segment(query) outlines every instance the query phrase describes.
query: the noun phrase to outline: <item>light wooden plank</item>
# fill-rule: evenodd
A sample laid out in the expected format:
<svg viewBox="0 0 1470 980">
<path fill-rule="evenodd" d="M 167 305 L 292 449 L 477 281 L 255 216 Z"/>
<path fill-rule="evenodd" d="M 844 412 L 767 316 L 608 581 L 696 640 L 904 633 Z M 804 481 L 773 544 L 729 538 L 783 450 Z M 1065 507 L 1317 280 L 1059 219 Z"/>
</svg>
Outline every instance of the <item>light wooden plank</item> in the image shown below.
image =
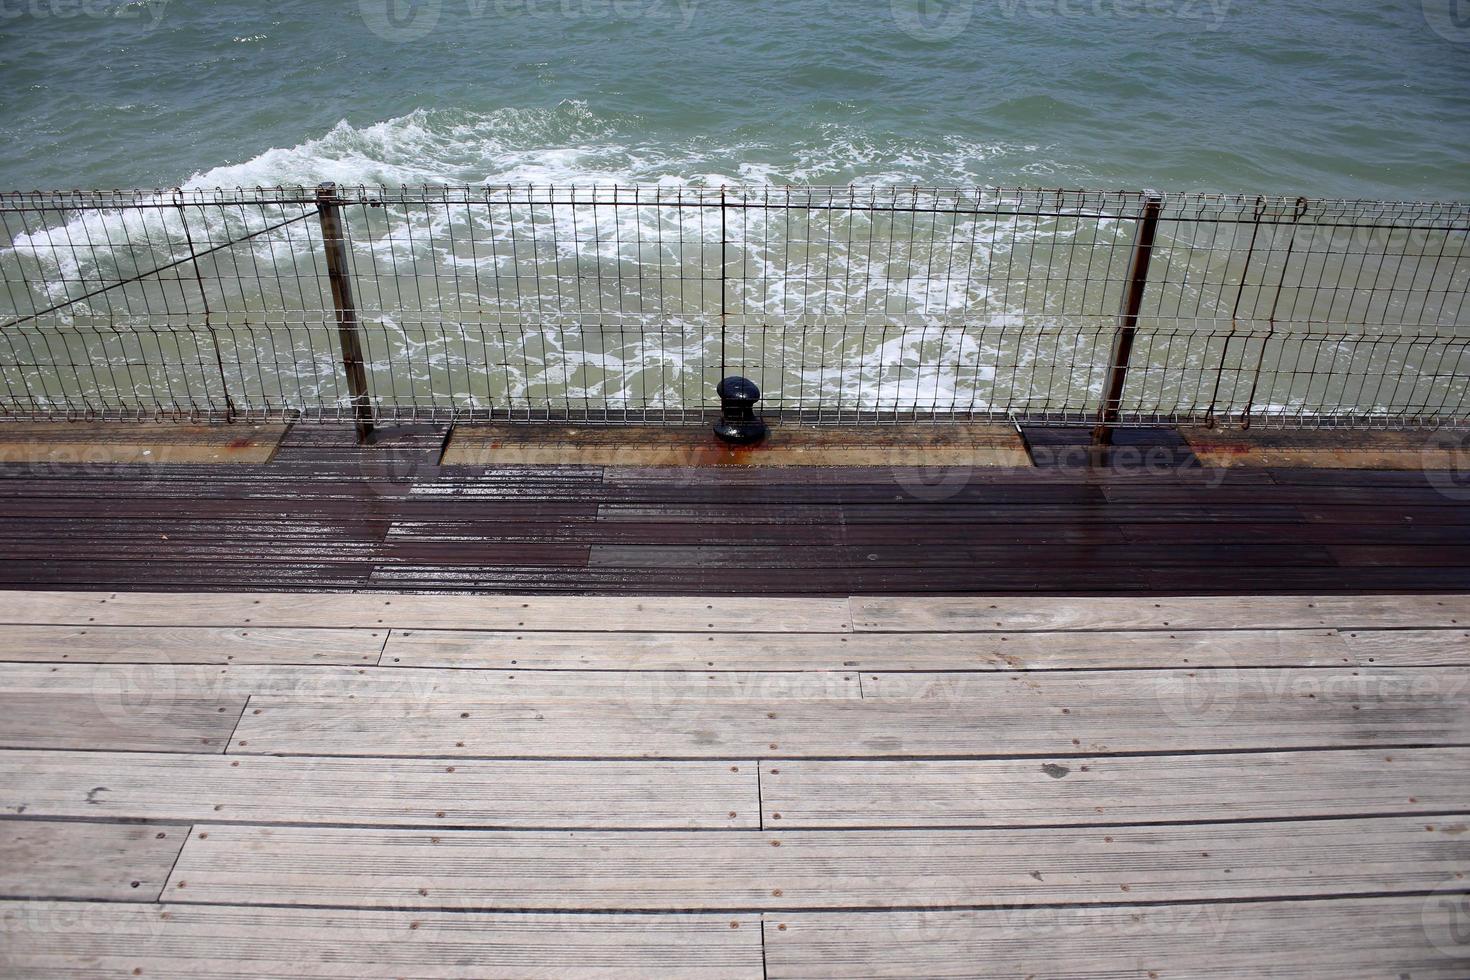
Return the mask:
<svg viewBox="0 0 1470 980">
<path fill-rule="evenodd" d="M 1325 596 L 1203 596 L 1034 598 L 1030 597 L 852 597 L 853 624 L 858 631 L 923 632 L 990 631 L 1256 629 L 1446 628 L 1470 623 L 1470 594 L 1435 595 Z"/>
<path fill-rule="evenodd" d="M 278 424 L 201 425 L 176 423 L 7 423 L 0 427 L 0 462 L 44 464 L 191 464 L 224 463 L 264 464 L 270 460 L 289 426 Z"/>
<path fill-rule="evenodd" d="M 146 902 L 156 900 L 188 834 L 189 826 L 0 820 L 0 896 L 11 898 L 56 898 Z"/>
<path fill-rule="evenodd" d="M 590 977 L 641 980 L 648 977 L 762 978 L 761 932 L 759 918 L 749 915 L 673 915 L 637 916 L 376 911 L 6 902 L 0 904 L 0 972 L 8 976 L 86 977 L 121 976 L 193 978 L 298 978 L 303 975 L 350 980 L 367 977 L 466 978 L 537 978 Z"/>
<path fill-rule="evenodd" d="M 141 593 L 5 591 L 0 592 L 0 623 L 18 624 L 251 627 L 299 627 L 530 630 L 584 630 L 594 632 L 665 630 L 696 632 L 850 632 L 847 600 L 712 597 L 511 596 L 489 595 L 415 595 L 372 593 Z"/>
<path fill-rule="evenodd" d="M 1376 665 L 1350 670 L 1339 667 L 1284 667 L 1238 668 L 1230 664 L 1190 670 L 1144 672 L 1142 687 L 1129 687 L 1137 678 L 1120 682 L 1114 689 L 1150 697 L 1180 723 L 1205 724 L 1226 720 L 1229 714 L 1251 703 L 1277 701 L 1288 703 L 1304 700 L 1348 701 L 1360 705 L 1369 700 L 1401 704 L 1460 704 L 1470 695 L 1470 672 L 1458 667 L 1396 667 Z M 993 672 L 950 671 L 946 672 L 883 672 L 862 674 L 862 692 L 868 698 L 915 701 L 971 701 L 987 705 L 997 697 L 996 676 Z M 1066 698 L 1055 705 L 1080 713 L 1108 707 L 1108 673 L 1088 673 L 1075 675 L 1075 698 L 1067 697 L 1068 684 L 1037 680 L 1049 675 L 1009 675 L 1016 688 L 1010 693 L 1040 708 L 1051 707 L 1053 695 Z"/>
<path fill-rule="evenodd" d="M 883 671 L 931 670 L 1047 670 L 1229 666 L 1445 665 L 1470 663 L 1470 645 L 1459 631 L 1413 631 L 1403 644 L 1364 642 L 1361 656 L 1334 630 L 1284 630 L 1007 633 L 811 634 L 770 637 L 762 634 L 726 634 L 699 636 L 675 633 L 626 633 L 612 641 L 596 634 L 394 630 L 381 658 L 384 666 L 509 669 L 688 670 L 837 670 L 855 668 Z"/>
<path fill-rule="evenodd" d="M 1350 631 L 1341 635 L 1354 663 L 1362 665 L 1409 664 L 1463 665 L 1470 661 L 1470 631 L 1455 629 L 1427 630 L 1402 629 L 1398 630 L 1368 630 Z"/>
<path fill-rule="evenodd" d="M 221 752 L 244 707 L 245 698 L 190 698 L 143 690 L 134 699 L 73 693 L 0 693 L 0 748 L 104 749 L 118 751 Z"/>
<path fill-rule="evenodd" d="M 856 467 L 917 466 L 1029 467 L 1031 462 L 1017 428 L 1011 424 L 963 423 L 936 427 L 900 427 L 772 426 L 768 437 L 756 447 L 733 447 L 718 440 L 708 426 L 560 426 L 468 425 L 456 426 L 442 459 L 442 465 L 501 466 L 582 465 L 652 467 L 755 467 L 832 466 Z"/>
<path fill-rule="evenodd" d="M 219 699 L 257 695 L 276 698 L 419 700 L 519 700 L 524 698 L 593 699 L 624 698 L 661 703 L 706 699 L 859 698 L 860 688 L 857 671 L 766 672 L 756 671 L 591 671 L 473 670 L 321 666 L 150 664 L 0 664 L 0 692 L 91 693 L 98 701 L 121 707 L 139 699 L 164 696 Z"/>
<path fill-rule="evenodd" d="M 201 627 L 141 627 L 0 625 L 0 661 L 246 664 L 349 664 L 377 663 L 388 630 L 229 628 Z"/>
<path fill-rule="evenodd" d="M 510 827 L 720 829 L 759 827 L 757 768 L 753 762 L 525 762 L 247 757 L 166 754 L 0 750 L 0 813 L 36 816 L 164 820 Z"/>
<path fill-rule="evenodd" d="M 163 894 L 172 901 L 412 908 L 607 910 L 823 909 L 1188 900 L 1346 894 L 1430 890 L 1470 867 L 1470 825 L 1462 819 L 1416 817 L 1076 830 L 612 832 L 444 831 L 217 826 L 187 841 Z"/>
<path fill-rule="evenodd" d="M 1453 748 L 1062 758 L 1053 761 L 1031 760 L 778 761 L 762 763 L 761 793 L 766 826 L 788 828 L 879 827 L 989 827 L 1292 818 L 1453 811 L 1470 802 L 1470 748 Z"/>
<path fill-rule="evenodd" d="M 526 699 L 519 703 L 428 700 L 323 701 L 254 699 L 229 750 L 252 753 L 660 758 L 1038 755 L 1470 743 L 1470 682 L 1459 668 L 1323 670 L 1282 670 L 981 673 L 962 675 L 929 697 L 804 700 L 692 700 L 629 697 L 586 702 Z"/>
<path fill-rule="evenodd" d="M 1387 977 L 1439 980 L 1464 977 L 1470 958 L 1470 939 L 1464 932 L 1463 896 L 1439 895 L 1429 897 L 1356 898 L 1334 901 L 1276 901 L 1244 904 L 1130 906 L 1008 910 L 766 914 L 764 930 L 768 978 L 975 978 L 1066 977 L 1078 980 L 1116 980 L 1120 978 L 1211 978 L 1270 977 L 1274 980 L 1380 980 Z"/>
</svg>

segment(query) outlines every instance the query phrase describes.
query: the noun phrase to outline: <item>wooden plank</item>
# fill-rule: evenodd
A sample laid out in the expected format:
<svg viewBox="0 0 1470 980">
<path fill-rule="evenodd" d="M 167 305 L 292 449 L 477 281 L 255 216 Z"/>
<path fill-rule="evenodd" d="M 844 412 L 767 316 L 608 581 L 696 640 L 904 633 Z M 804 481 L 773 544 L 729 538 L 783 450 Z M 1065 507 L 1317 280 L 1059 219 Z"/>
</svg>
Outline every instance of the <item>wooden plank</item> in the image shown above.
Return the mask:
<svg viewBox="0 0 1470 980">
<path fill-rule="evenodd" d="M 972 831 L 811 831 L 643 832 L 442 831 L 217 826 L 188 840 L 163 892 L 169 901 L 387 907 L 593 911 L 832 909 L 1235 899 L 1431 890 L 1470 865 L 1470 825 L 1463 819 L 1393 818 L 1178 826 Z"/>
<path fill-rule="evenodd" d="M 1399 630 L 1354 630 L 1341 635 L 1355 663 L 1363 664 L 1383 664 L 1415 662 L 1422 664 L 1439 664 L 1443 665 L 1464 664 L 1470 659 L 1470 631 L 1454 629 L 1436 630 L 1403 629 Z"/>
<path fill-rule="evenodd" d="M 308 629 L 250 629 L 207 627 L 139 627 L 4 625 L 0 627 L 0 661 L 195 664 L 376 664 L 386 638 L 388 630 Z"/>
<path fill-rule="evenodd" d="M 1035 755 L 1454 744 L 1470 743 L 1470 680 L 1462 668 L 1313 669 L 1088 672 L 974 673 L 925 697 L 808 700 L 750 699 L 700 700 L 651 697 L 580 701 L 524 699 L 518 703 L 412 699 L 347 701 L 256 698 L 242 720 L 230 752 L 341 755 L 447 755 L 497 757 L 621 758 L 735 758 Z"/>
<path fill-rule="evenodd" d="M 1463 809 L 1470 798 L 1470 748 L 1453 748 L 1067 758 L 1056 762 L 1029 760 L 782 761 L 762 764 L 761 790 L 766 826 L 788 829 L 851 827 L 989 827 L 1279 819 L 1367 814 L 1432 813 Z"/>
<path fill-rule="evenodd" d="M 697 632 L 844 632 L 851 629 L 846 601 L 838 599 L 755 599 L 731 597 L 558 597 L 479 595 L 468 596 L 265 593 L 194 594 L 126 592 L 0 591 L 0 624 L 90 624 L 148 626 L 352 627 L 453 628 L 552 630 L 578 629 L 597 632 L 635 631 L 652 629 Z"/>
<path fill-rule="evenodd" d="M 84 977 L 119 976 L 195 978 L 298 977 L 305 971 L 316 977 L 358 980 L 365 977 L 506 978 L 592 977 L 637 980 L 652 976 L 762 980 L 762 944 L 758 917 L 738 914 L 634 916 L 337 910 L 0 902 L 0 972 L 10 976 Z"/>
<path fill-rule="evenodd" d="M 0 814 L 163 821 L 354 824 L 526 828 L 721 829 L 759 827 L 757 768 L 754 762 L 520 762 L 295 758 L 13 750 L 0 752 Z"/>
<path fill-rule="evenodd" d="M 626 633 L 614 643 L 588 633 L 393 630 L 381 661 L 386 666 L 500 669 L 689 670 L 1047 670 L 1232 666 L 1454 665 L 1470 663 L 1468 635 L 1456 630 L 1358 633 L 1351 646 L 1337 631 L 1320 630 L 1158 631 L 1102 633 L 916 633 L 897 638 L 881 634 L 806 634 L 783 636 L 738 633 L 704 636 L 670 633 Z"/>
<path fill-rule="evenodd" d="M 456 425 L 441 461 L 442 465 L 492 466 L 565 464 L 647 467 L 704 467 L 913 466 L 1029 467 L 1030 460 L 1018 430 L 1005 424 L 964 423 L 941 426 L 772 426 L 769 437 L 756 447 L 733 447 L 719 441 L 708 426 L 664 426 Z"/>
<path fill-rule="evenodd" d="M 43 464 L 195 464 L 218 463 L 262 464 L 269 462 L 288 426 L 267 424 L 201 425 L 171 423 L 7 423 L 0 427 L 0 462 Z"/>
<path fill-rule="evenodd" d="M 1462 442 L 1464 434 L 1447 430 L 1381 431 L 1285 430 L 1181 427 L 1180 431 L 1200 461 L 1209 466 L 1234 467 L 1286 467 L 1412 471 L 1432 469 L 1463 469 L 1468 461 Z"/>
<path fill-rule="evenodd" d="M 813 546 L 796 548 L 785 545 L 593 545 L 586 563 L 595 568 L 652 569 L 719 569 L 731 574 L 741 569 L 824 569 L 836 568 L 912 570 L 916 549 L 913 543 L 872 546 Z M 1045 564 L 1052 579 L 1064 569 L 1081 569 L 1095 575 L 1099 549 L 1094 544 L 967 544 L 952 543 L 927 545 L 923 550 L 926 571 L 942 584 L 953 583 L 955 575 L 983 577 L 983 571 L 1012 562 L 1031 571 Z M 1226 567 L 1235 565 L 1324 566 L 1350 562 L 1337 554 L 1341 550 L 1294 543 L 1247 544 L 1218 543 L 1201 546 L 1172 544 L 1127 546 L 1130 567 Z M 1449 564 L 1470 562 L 1470 548 L 1453 549 L 1439 561 Z M 475 562 L 476 548 L 463 547 L 462 561 Z M 394 551 L 406 561 L 412 561 L 409 551 Z M 1409 554 L 1432 552 L 1429 548 L 1408 549 Z"/>
<path fill-rule="evenodd" d="M 859 699 L 859 678 L 856 670 L 795 672 L 523 670 L 519 669 L 482 671 L 422 668 L 258 666 L 225 666 L 177 664 L 0 664 L 0 692 L 91 694 L 99 704 L 124 706 L 133 701 L 159 697 L 224 700 L 256 695 L 272 698 L 430 700 L 457 704 L 461 701 L 517 701 L 525 698 L 626 699 L 659 704 L 688 700 L 736 700 L 798 698 Z"/>
<path fill-rule="evenodd" d="M 221 752 L 246 703 L 243 697 L 218 699 L 175 697 L 164 691 L 144 689 L 127 696 L 62 693 L 0 693 L 0 748 L 105 749 L 117 751 Z"/>
<path fill-rule="evenodd" d="M 116 901 L 150 902 L 156 900 L 187 836 L 189 826 L 0 820 L 0 898 L 100 899 Z"/>
<path fill-rule="evenodd" d="M 1262 977 L 1285 980 L 1412 978 L 1416 980 L 1463 978 L 1470 956 L 1459 896 L 1441 895 L 1215 905 L 1174 905 L 1008 910 L 766 914 L 764 928 L 767 975 L 772 980 L 861 976 L 867 978 L 957 977 L 978 978 L 1059 977 L 1098 980 L 1121 978 Z"/>
<path fill-rule="evenodd" d="M 1398 596 L 1160 596 L 1148 598 L 1067 598 L 989 597 L 939 598 L 855 597 L 851 600 L 854 626 L 858 631 L 1003 631 L 1212 629 L 1373 628 L 1442 628 L 1470 623 L 1470 594 Z"/>
</svg>

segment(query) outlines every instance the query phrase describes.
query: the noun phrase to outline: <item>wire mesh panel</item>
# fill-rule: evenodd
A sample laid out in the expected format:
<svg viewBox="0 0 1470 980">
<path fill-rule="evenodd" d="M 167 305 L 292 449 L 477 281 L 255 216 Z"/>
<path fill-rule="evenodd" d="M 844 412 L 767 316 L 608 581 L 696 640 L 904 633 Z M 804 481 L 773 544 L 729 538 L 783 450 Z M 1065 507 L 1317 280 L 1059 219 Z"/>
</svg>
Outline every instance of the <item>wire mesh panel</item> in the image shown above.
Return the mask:
<svg viewBox="0 0 1470 980">
<path fill-rule="evenodd" d="M 1466 297 L 1470 290 L 1470 210 L 1459 206 L 1174 195 L 1165 199 L 1140 325 L 1139 347 L 1131 363 L 1124 412 L 1134 418 L 1205 419 L 1285 425 L 1356 424 L 1430 425 L 1463 420 L 1470 414 L 1466 382 L 1470 372 Z"/>
<path fill-rule="evenodd" d="M 763 411 L 817 422 L 971 418 L 1088 422 L 1098 415 L 1128 286 L 1148 196 L 1133 192 L 907 188 L 550 187 L 520 186 L 234 190 L 0 195 L 0 417 L 352 419 L 356 400 L 340 327 L 357 336 L 368 403 L 375 418 L 693 422 L 718 409 L 714 386 L 725 374 L 746 374 L 763 388 Z M 1163 198 L 1118 416 L 1121 424 L 1171 420 L 1363 425 L 1457 424 L 1466 421 L 1470 207 L 1172 195 Z M 339 237 L 352 315 L 333 292 L 327 256 Z"/>
<path fill-rule="evenodd" d="M 761 384 L 765 405 L 822 421 L 956 417 L 1082 418 L 1095 414 L 1111 334 L 1116 322 L 1140 195 L 1123 193 L 969 191 L 924 189 L 761 190 L 728 194 L 726 363 Z"/>
</svg>

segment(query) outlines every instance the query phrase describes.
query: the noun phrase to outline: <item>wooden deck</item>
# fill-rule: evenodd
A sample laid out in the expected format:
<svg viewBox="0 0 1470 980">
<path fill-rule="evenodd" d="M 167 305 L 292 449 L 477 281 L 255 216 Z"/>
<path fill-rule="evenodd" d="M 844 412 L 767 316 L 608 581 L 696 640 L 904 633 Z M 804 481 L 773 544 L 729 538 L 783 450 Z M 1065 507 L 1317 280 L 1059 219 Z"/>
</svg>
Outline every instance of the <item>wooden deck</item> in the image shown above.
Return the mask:
<svg viewBox="0 0 1470 980">
<path fill-rule="evenodd" d="M 18 977 L 509 976 L 908 977 L 1467 977 L 1470 964 L 1470 596 L 907 597 L 814 598 L 0 591 L 0 975 Z"/>
<path fill-rule="evenodd" d="M 779 447 L 788 463 L 815 452 L 828 460 L 898 459 L 890 465 L 816 467 L 728 465 L 675 445 L 669 450 L 691 466 L 513 465 L 491 451 L 481 466 L 471 438 L 459 443 L 460 466 L 441 462 L 450 434 L 444 427 L 385 429 L 374 446 L 357 446 L 348 427 L 296 426 L 276 444 L 254 443 L 251 452 L 274 450 L 268 462 L 197 464 L 216 450 L 205 445 L 191 463 L 81 462 L 77 456 L 0 464 L 0 588 L 147 590 L 331 589 L 500 593 L 798 595 L 915 594 L 1176 594 L 1429 592 L 1470 590 L 1470 457 L 1427 435 L 1418 470 L 1203 465 L 1183 436 L 1172 430 L 1123 430 L 1108 466 L 1087 466 L 1086 431 L 1026 429 L 1027 465 L 1016 466 L 1016 448 L 969 442 L 941 466 L 907 465 L 905 451 L 882 445 Z M 660 447 L 645 445 L 635 454 L 594 458 L 659 459 Z M 1401 437 L 1392 462 L 1401 466 L 1413 455 Z"/>
</svg>

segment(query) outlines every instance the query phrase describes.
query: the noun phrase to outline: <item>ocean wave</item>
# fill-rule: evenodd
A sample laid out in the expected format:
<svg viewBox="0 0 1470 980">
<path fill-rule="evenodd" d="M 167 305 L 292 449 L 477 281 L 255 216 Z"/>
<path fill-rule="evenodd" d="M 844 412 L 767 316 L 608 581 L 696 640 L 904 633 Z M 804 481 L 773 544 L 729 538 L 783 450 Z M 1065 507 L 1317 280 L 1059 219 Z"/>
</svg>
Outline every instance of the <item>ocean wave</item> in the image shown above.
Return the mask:
<svg viewBox="0 0 1470 980">
<path fill-rule="evenodd" d="M 569 100 L 548 108 L 504 108 L 489 112 L 425 108 L 360 127 L 341 120 L 330 131 L 287 148 L 271 148 L 244 162 L 217 166 L 189 177 L 186 189 L 313 184 L 327 179 L 349 184 L 482 183 L 551 184 L 596 183 L 719 185 L 725 183 L 987 184 L 986 173 L 1001 158 L 1024 160 L 1031 173 L 1048 174 L 1056 168 L 1041 145 L 986 142 L 950 135 L 923 142 L 905 134 L 871 132 L 849 124 L 821 124 L 798 139 L 779 146 L 751 134 L 705 135 L 672 139 L 653 132 L 642 117 L 595 112 L 585 101 Z"/>
</svg>

